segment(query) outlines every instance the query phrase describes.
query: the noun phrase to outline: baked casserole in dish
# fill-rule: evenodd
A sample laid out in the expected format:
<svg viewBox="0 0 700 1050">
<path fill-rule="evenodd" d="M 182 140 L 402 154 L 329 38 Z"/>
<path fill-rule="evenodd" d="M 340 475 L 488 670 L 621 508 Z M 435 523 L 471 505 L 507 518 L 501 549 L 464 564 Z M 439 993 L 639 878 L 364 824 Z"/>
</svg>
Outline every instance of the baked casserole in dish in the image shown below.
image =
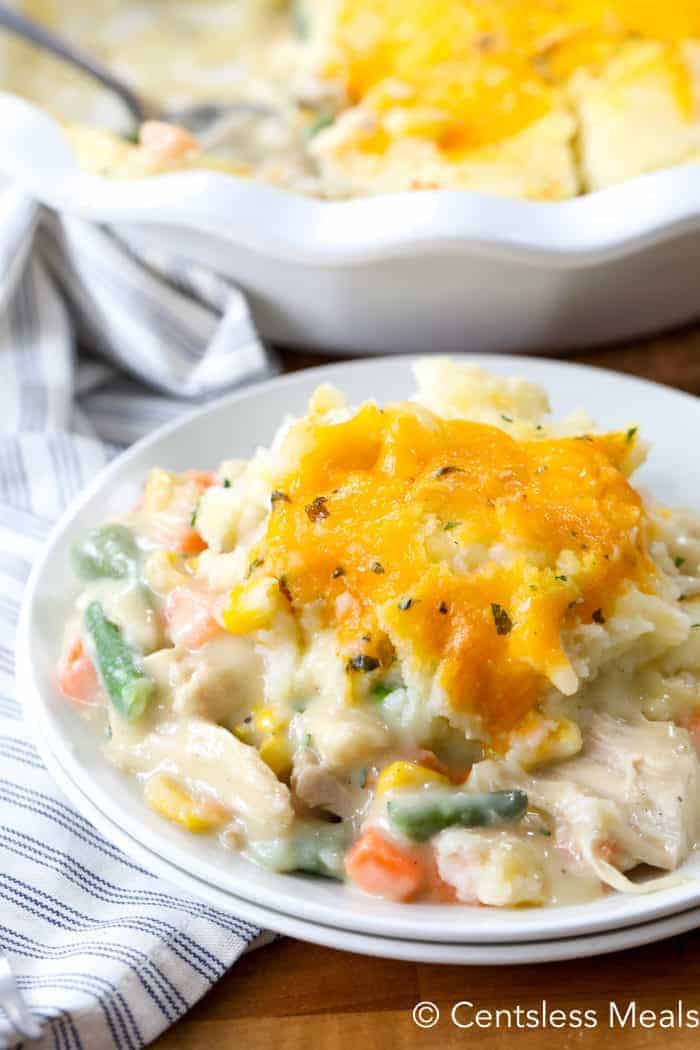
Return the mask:
<svg viewBox="0 0 700 1050">
<path fill-rule="evenodd" d="M 76 118 L 70 132 L 83 164 L 104 174 L 130 177 L 204 165 L 333 199 L 414 189 L 458 188 L 539 201 L 557 201 L 604 188 L 649 171 L 697 161 L 700 141 L 700 8 L 691 0 L 655 4 L 645 0 L 447 0 L 387 0 L 379 5 L 368 0 L 218 0 L 106 3 L 88 10 L 77 1 L 25 0 L 22 9 L 98 54 L 149 96 L 173 105 L 193 100 L 254 100 L 270 106 L 270 115 L 240 121 L 226 149 L 207 157 L 189 135 L 164 126 L 146 126 L 137 145 L 98 129 L 115 121 L 114 100 L 98 95 L 80 76 L 13 40 L 4 42 L 4 86 L 44 105 L 63 118 Z"/>
</svg>

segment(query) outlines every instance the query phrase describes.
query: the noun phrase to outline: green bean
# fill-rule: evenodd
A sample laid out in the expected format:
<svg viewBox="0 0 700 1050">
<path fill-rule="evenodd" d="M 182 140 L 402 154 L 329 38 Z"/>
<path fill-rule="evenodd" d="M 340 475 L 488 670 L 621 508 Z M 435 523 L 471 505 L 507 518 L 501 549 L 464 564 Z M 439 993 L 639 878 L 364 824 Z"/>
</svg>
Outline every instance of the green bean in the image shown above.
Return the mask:
<svg viewBox="0 0 700 1050">
<path fill-rule="evenodd" d="M 107 618 L 100 603 L 94 600 L 86 609 L 84 619 L 86 629 L 90 637 L 93 652 L 100 679 L 113 705 L 120 714 L 131 722 L 142 716 L 155 692 L 155 684 L 144 672 L 139 655 L 125 640 L 118 626 Z"/>
<path fill-rule="evenodd" d="M 296 823 L 289 838 L 249 843 L 247 853 L 257 863 L 273 871 L 300 872 L 341 880 L 345 878 L 344 855 L 349 843 L 347 829 L 342 823 L 334 824 L 308 820 Z"/>
<path fill-rule="evenodd" d="M 121 579 L 135 574 L 139 559 L 139 551 L 132 532 L 125 526 L 115 523 L 103 525 L 88 531 L 83 538 L 74 545 L 71 552 L 72 564 L 76 575 L 83 579 L 93 579 L 103 577 Z"/>
<path fill-rule="evenodd" d="M 370 690 L 370 698 L 378 703 L 383 702 L 397 687 L 393 687 L 380 682 L 373 684 Z"/>
<path fill-rule="evenodd" d="M 511 790 L 479 794 L 469 794 L 465 792 L 450 794 L 426 793 L 424 797 L 388 801 L 387 810 L 391 823 L 408 838 L 421 842 L 426 841 L 445 828 L 453 826 L 466 827 L 491 827 L 519 820 L 527 810 L 528 800 L 526 793 L 520 790 Z"/>
<path fill-rule="evenodd" d="M 346 847 L 346 831 L 342 824 L 316 823 L 309 822 L 298 826 L 292 845 L 292 870 L 343 880 L 345 876 L 344 865 L 344 855 Z"/>
</svg>

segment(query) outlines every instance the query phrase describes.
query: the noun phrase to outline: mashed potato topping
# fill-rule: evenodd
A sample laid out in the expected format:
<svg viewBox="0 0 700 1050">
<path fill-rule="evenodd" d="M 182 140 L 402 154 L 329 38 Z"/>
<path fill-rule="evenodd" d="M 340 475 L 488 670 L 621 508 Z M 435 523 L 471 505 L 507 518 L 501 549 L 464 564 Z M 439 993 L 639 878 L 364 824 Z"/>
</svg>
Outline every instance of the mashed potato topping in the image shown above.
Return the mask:
<svg viewBox="0 0 700 1050">
<path fill-rule="evenodd" d="M 700 147 L 700 10 L 694 0 L 657 4 L 644 0 L 452 0 L 388 0 L 380 5 L 364 0 L 212 0 L 162 0 L 156 5 L 137 0 L 110 0 L 95 11 L 76 1 L 24 0 L 19 6 L 93 51 L 167 109 L 195 101 L 255 101 L 271 106 L 271 115 L 235 121 L 228 148 L 221 155 L 201 157 L 124 144 L 84 127 L 73 133 L 82 162 L 102 172 L 129 177 L 203 164 L 333 197 L 408 189 L 457 187 L 542 200 L 563 199 L 666 166 L 697 161 Z M 13 41 L 0 54 L 4 83 L 62 113 L 100 126 L 119 118 L 114 99 L 94 93 L 82 77 Z"/>
<path fill-rule="evenodd" d="M 73 561 L 82 586 L 60 661 L 60 686 L 91 718 L 108 723 L 107 758 L 142 781 L 150 808 L 194 833 L 211 834 L 265 866 L 345 878 L 366 891 L 398 899 L 457 900 L 503 906 L 593 899 L 608 886 L 636 892 L 655 887 L 628 875 L 641 864 L 672 872 L 693 850 L 698 830 L 698 762 L 694 746 L 700 715 L 700 521 L 642 498 L 628 478 L 645 454 L 635 424 L 603 434 L 583 415 L 553 422 L 540 388 L 437 358 L 419 362 L 417 396 L 407 403 L 347 405 L 337 389 L 319 387 L 304 417 L 285 423 L 272 444 L 246 462 L 225 460 L 216 473 L 152 471 L 135 511 L 93 530 L 76 545 Z"/>
<path fill-rule="evenodd" d="M 561 632 L 567 623 L 604 616 L 624 583 L 648 582 L 652 569 L 646 553 L 641 501 L 618 468 L 629 458 L 631 437 L 621 434 L 543 439 L 534 428 L 530 440 L 516 440 L 506 432 L 512 417 L 502 414 L 504 428 L 457 419 L 443 420 L 416 404 L 380 407 L 370 403 L 344 423 L 305 422 L 286 438 L 292 467 L 273 506 L 250 587 L 262 573 L 284 579 L 290 604 L 317 605 L 321 624 L 335 624 L 350 667 L 358 657 L 377 663 L 376 675 L 401 651 L 413 674 L 432 676 L 452 707 L 497 733 L 511 729 L 539 700 L 549 679 L 569 694 L 576 689 L 576 678 L 562 645 Z M 355 676 L 351 674 L 347 693 L 352 696 Z"/>
</svg>

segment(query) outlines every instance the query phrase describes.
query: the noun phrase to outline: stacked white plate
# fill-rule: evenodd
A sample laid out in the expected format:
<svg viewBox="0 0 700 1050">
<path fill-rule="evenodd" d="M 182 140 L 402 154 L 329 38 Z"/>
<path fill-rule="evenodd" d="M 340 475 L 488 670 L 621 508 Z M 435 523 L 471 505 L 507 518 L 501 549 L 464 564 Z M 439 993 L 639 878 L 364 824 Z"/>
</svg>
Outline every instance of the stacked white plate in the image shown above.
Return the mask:
<svg viewBox="0 0 700 1050">
<path fill-rule="evenodd" d="M 660 939 L 700 926 L 700 855 L 694 854 L 680 871 L 686 877 L 676 886 L 648 895 L 610 895 L 593 903 L 544 909 L 514 910 L 416 904 L 406 905 L 369 898 L 347 886 L 329 881 L 263 871 L 213 842 L 197 839 L 160 819 L 143 805 L 140 789 L 104 761 L 94 732 L 55 692 L 54 671 L 64 620 L 73 599 L 66 570 L 70 545 L 80 532 L 134 502 L 148 468 L 157 465 L 176 470 L 216 466 L 225 457 L 250 455 L 257 445 L 268 442 L 285 415 L 302 413 L 312 389 L 322 380 L 337 383 L 354 403 L 375 395 L 385 400 L 409 396 L 413 387 L 409 358 L 391 357 L 317 369 L 278 379 L 223 399 L 154 434 L 125 453 L 96 480 L 58 524 L 32 574 L 24 602 L 17 652 L 19 688 L 45 764 L 75 806 L 104 834 L 138 862 L 216 906 L 277 931 L 333 947 L 414 961 L 495 964 L 559 960 L 619 950 Z M 582 366 L 501 356 L 475 359 L 493 372 L 525 376 L 547 387 L 557 415 L 587 406 L 600 425 L 618 429 L 636 423 L 652 446 L 651 458 L 641 473 L 641 482 L 667 503 L 693 504 L 700 492 L 700 457 L 688 457 L 688 449 L 700 447 L 700 407 L 693 397 L 646 382 Z"/>
</svg>

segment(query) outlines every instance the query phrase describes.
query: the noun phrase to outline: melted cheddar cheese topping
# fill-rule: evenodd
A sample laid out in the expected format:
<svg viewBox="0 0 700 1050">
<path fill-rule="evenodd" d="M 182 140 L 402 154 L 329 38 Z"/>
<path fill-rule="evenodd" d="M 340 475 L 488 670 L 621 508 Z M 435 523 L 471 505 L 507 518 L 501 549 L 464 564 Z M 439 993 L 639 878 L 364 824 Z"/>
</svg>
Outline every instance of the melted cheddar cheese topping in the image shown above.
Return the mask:
<svg viewBox="0 0 700 1050">
<path fill-rule="evenodd" d="M 303 442 L 297 468 L 279 482 L 259 557 L 260 571 L 277 577 L 293 609 L 315 605 L 324 623 L 336 627 L 348 670 L 386 671 L 397 653 L 420 671 L 436 675 L 453 708 L 475 714 L 493 738 L 515 726 L 538 703 L 551 680 L 566 692 L 576 689 L 559 632 L 578 621 L 604 620 L 625 580 L 646 587 L 653 573 L 646 549 L 642 502 L 622 471 L 633 441 L 632 432 L 570 438 L 519 440 L 493 425 L 442 418 L 408 403 L 382 409 L 369 402 L 347 421 L 332 424 L 310 416 L 293 430 L 287 441 Z"/>
<path fill-rule="evenodd" d="M 546 114 L 560 99 L 560 88 L 577 69 L 600 67 L 628 41 L 641 39 L 659 42 L 662 46 L 658 59 L 672 83 L 680 106 L 689 117 L 692 106 L 691 82 L 681 51 L 682 41 L 700 37 L 700 5 L 693 0 L 671 0 L 663 5 L 651 0 L 483 0 L 383 0 L 381 6 L 367 0 L 339 0 L 323 75 L 340 79 L 352 103 L 362 103 L 383 118 L 374 134 L 364 136 L 364 150 L 385 150 L 393 137 L 415 136 L 428 138 L 453 157 L 510 137 Z"/>
</svg>

